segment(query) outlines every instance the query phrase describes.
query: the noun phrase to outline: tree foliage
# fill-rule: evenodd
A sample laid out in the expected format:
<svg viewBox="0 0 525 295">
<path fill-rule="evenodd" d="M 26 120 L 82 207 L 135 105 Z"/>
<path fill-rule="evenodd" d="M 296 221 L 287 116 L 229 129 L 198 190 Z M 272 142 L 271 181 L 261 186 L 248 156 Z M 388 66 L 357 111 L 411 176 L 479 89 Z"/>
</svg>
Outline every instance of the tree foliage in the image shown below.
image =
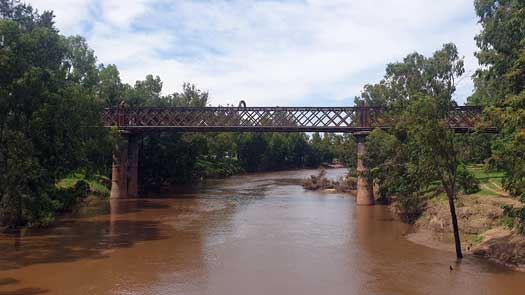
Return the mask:
<svg viewBox="0 0 525 295">
<path fill-rule="evenodd" d="M 346 163 L 352 163 L 355 158 L 355 152 L 351 138 L 338 135 L 324 134 L 324 137 L 314 133 L 311 140 L 305 133 L 288 134 L 284 133 L 212 133 L 208 134 L 196 133 L 178 134 L 167 132 L 152 134 L 145 134 L 142 139 L 142 151 L 140 157 L 139 181 L 145 189 L 155 191 L 165 184 L 180 183 L 186 183 L 208 177 L 227 176 L 243 171 L 263 171 L 310 167 L 318 167 L 323 163 L 329 163 L 337 158 Z M 129 105 L 140 106 L 173 107 L 202 107 L 208 104 L 209 93 L 197 89 L 195 85 L 184 83 L 182 92 L 162 96 L 162 80 L 149 74 L 144 81 L 137 81 L 135 86 L 123 91 L 121 96 Z"/>
<path fill-rule="evenodd" d="M 99 128 L 85 128 L 100 126 L 99 116 L 101 108 L 93 95 L 97 86 L 97 77 L 94 56 L 81 37 L 64 38 L 53 26 L 53 16 L 51 12 L 38 13 L 28 5 L 2 0 L 0 4 L 0 69 L 0 160 L 0 222 L 15 225 L 51 220 L 53 211 L 66 206 L 57 195 L 55 185 L 56 181 L 80 167 L 87 169 L 94 168 L 93 164 L 100 160 L 99 156 L 106 140 L 105 131 Z M 94 153 L 94 146 L 98 146 L 98 151 Z"/>
<path fill-rule="evenodd" d="M 493 152 L 492 163 L 506 172 L 503 184 L 510 194 L 525 202 L 525 135 L 525 2 L 518 0 L 475 0 L 475 7 L 482 29 L 476 38 L 479 49 L 476 55 L 482 67 L 474 74 L 475 92 L 469 100 L 474 103 L 484 103 L 487 111 L 499 126 L 501 132 L 493 145 Z M 519 220 L 522 228 L 525 219 L 523 218 Z M 524 214 L 511 214 L 516 217 Z"/>
<path fill-rule="evenodd" d="M 186 82 L 181 91 L 166 95 L 162 94 L 163 83 L 159 76 L 149 75 L 132 86 L 122 82 L 119 71 L 115 65 L 98 64 L 95 54 L 82 36 L 62 36 L 54 25 L 53 12 L 37 12 L 30 5 L 8 0 L 0 0 L 0 112 L 0 223 L 11 226 L 48 223 L 53 220 L 55 212 L 67 210 L 85 195 L 85 186 L 79 181 L 75 187 L 63 188 L 59 185 L 64 177 L 77 174 L 88 175 L 102 175 L 109 178 L 112 148 L 117 142 L 109 132 L 101 127 L 101 112 L 104 107 L 114 107 L 125 101 L 128 106 L 173 107 L 203 107 L 208 105 L 209 94 Z M 351 138 L 326 134 L 322 137 L 316 134 L 314 141 L 305 134 L 244 134 L 230 133 L 196 134 L 191 133 L 179 134 L 163 132 L 144 135 L 140 143 L 140 182 L 144 188 L 157 190 L 166 183 L 189 182 L 207 177 L 226 176 L 242 171 L 254 171 L 309 167 L 317 167 L 323 162 L 330 162 L 336 157 L 345 162 L 351 161 L 352 147 Z"/>
<path fill-rule="evenodd" d="M 416 53 L 410 54 L 401 62 L 388 65 L 385 77 L 379 84 L 366 86 L 361 100 L 370 105 L 386 105 L 392 107 L 390 115 L 394 120 L 394 128 L 389 132 L 373 131 L 367 142 L 368 153 L 365 162 L 370 168 L 366 176 L 378 184 L 380 193 L 383 198 L 394 195 L 398 198 L 397 204 L 403 218 L 410 222 L 415 220 L 422 211 L 425 200 L 441 191 L 445 192 L 448 198 L 456 243 L 457 256 L 462 257 L 454 202 L 459 186 L 459 169 L 461 162 L 456 135 L 447 127 L 447 114 L 457 104 L 451 99 L 455 89 L 455 82 L 464 72 L 463 63 L 454 44 L 445 44 L 442 49 L 437 51 L 429 58 Z"/>
</svg>

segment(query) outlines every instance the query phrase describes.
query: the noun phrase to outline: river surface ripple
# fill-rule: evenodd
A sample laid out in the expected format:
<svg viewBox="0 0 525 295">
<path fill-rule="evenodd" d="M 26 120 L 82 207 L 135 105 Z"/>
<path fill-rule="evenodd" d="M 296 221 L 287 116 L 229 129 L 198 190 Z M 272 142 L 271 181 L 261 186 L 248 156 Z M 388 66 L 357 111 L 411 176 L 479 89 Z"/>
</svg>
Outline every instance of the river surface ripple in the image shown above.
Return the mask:
<svg viewBox="0 0 525 295">
<path fill-rule="evenodd" d="M 474 257 L 468 257 L 457 264 L 453 253 L 432 249 L 409 242 L 404 237 L 410 227 L 394 220 L 386 206 L 357 207 L 353 196 L 305 191 L 300 185 L 302 179 L 316 172 L 312 170 L 252 174 L 211 181 L 186 191 L 172 194 L 165 198 L 116 201 L 84 209 L 77 217 L 62 218 L 57 227 L 41 230 L 28 230 L 16 236 L 0 235 L 0 294 L 235 294 L 365 294 L 525 294 L 525 275 Z M 345 174 L 345 169 L 328 170 L 331 177 Z M 455 269 L 449 272 L 449 264 Z"/>
</svg>

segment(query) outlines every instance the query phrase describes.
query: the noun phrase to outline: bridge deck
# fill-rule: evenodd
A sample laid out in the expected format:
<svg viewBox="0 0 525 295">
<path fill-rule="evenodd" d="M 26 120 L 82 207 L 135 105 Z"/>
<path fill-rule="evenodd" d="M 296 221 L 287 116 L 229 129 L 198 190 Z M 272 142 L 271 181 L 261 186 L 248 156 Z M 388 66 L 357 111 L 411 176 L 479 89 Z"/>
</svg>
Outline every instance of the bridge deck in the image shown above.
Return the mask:
<svg viewBox="0 0 525 295">
<path fill-rule="evenodd" d="M 387 129 L 391 128 L 391 120 L 387 109 L 378 107 L 166 107 L 162 108 L 152 107 L 143 107 L 139 108 L 109 108 L 105 110 L 103 118 L 105 127 L 116 127 L 120 129 L 139 132 L 169 130 L 183 132 L 218 132 L 222 131 L 237 132 L 332 132 L 351 133 L 363 131 L 370 131 L 376 128 Z M 496 128 L 492 127 L 484 120 L 481 107 L 467 106 L 453 108 L 448 117 L 449 127 L 457 132 L 469 132 L 477 129 L 483 132 L 497 132 Z"/>
</svg>

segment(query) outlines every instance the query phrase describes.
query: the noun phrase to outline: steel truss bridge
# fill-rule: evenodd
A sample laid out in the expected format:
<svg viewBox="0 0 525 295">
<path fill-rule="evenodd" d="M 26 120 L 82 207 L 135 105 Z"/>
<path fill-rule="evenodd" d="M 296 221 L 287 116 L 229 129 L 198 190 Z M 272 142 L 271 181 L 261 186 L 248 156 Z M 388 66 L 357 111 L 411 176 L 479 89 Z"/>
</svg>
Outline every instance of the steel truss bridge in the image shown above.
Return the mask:
<svg viewBox="0 0 525 295">
<path fill-rule="evenodd" d="M 106 109 L 103 116 L 104 126 L 132 132 L 141 132 L 167 130 L 182 132 L 335 132 L 348 133 L 367 132 L 376 128 L 387 129 L 392 128 L 392 122 L 390 114 L 393 110 L 380 107 L 119 107 Z M 482 108 L 477 106 L 458 106 L 449 111 L 447 118 L 449 128 L 461 133 L 477 130 L 490 133 L 498 131 L 483 117 Z"/>
<path fill-rule="evenodd" d="M 209 107 L 125 107 L 122 103 L 120 107 L 106 109 L 103 115 L 104 126 L 118 129 L 122 139 L 113 152 L 111 199 L 136 198 L 138 194 L 139 140 L 145 132 L 169 131 L 180 132 L 329 132 L 352 133 L 357 139 L 357 171 L 362 172 L 367 170 L 363 159 L 366 155 L 365 137 L 375 128 L 387 130 L 392 128 L 395 110 L 377 107 Z M 460 133 L 478 131 L 487 133 L 498 132 L 484 117 L 481 107 L 469 106 L 462 106 L 451 109 L 446 117 L 448 128 Z M 356 200 L 357 205 L 374 205 L 373 190 L 365 177 L 360 173 L 358 177 Z"/>
</svg>

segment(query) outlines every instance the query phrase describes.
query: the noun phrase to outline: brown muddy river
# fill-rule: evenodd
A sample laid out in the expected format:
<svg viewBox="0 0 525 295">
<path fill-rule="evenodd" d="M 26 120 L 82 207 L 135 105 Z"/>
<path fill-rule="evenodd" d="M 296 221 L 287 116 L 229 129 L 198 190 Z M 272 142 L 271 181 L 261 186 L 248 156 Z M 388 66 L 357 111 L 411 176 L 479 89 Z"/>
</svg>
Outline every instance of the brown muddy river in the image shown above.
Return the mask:
<svg viewBox="0 0 525 295">
<path fill-rule="evenodd" d="M 80 216 L 63 220 L 52 229 L 26 231 L 16 236 L 0 236 L 0 294 L 250 294 L 498 294 L 525 294 L 525 273 L 518 273 L 480 259 L 469 257 L 457 264 L 453 253 L 432 249 L 409 242 L 403 237 L 409 227 L 393 220 L 386 207 L 357 207 L 352 196 L 303 191 L 300 180 L 315 172 L 304 170 L 239 176 L 223 180 L 211 181 L 189 192 L 174 194 L 168 198 L 119 201 L 86 209 Z M 329 170 L 329 176 L 341 175 L 345 170 Z M 449 272 L 449 265 L 455 268 Z"/>
</svg>

